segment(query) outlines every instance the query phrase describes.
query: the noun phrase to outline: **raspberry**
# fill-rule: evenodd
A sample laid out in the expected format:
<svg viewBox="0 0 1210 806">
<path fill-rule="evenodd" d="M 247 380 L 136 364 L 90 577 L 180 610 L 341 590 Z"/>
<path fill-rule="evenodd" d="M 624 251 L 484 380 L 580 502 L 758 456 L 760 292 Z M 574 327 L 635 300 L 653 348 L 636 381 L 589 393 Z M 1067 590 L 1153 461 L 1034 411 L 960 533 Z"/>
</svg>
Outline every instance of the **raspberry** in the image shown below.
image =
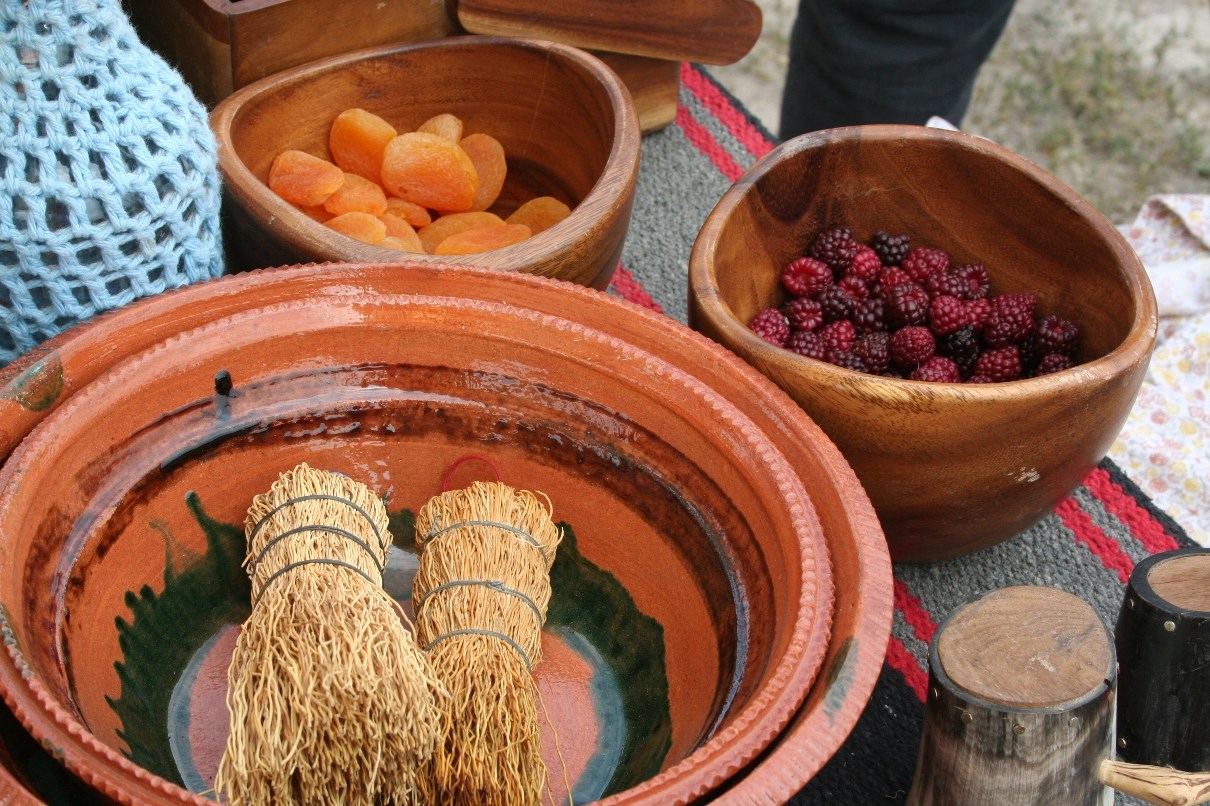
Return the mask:
<svg viewBox="0 0 1210 806">
<path fill-rule="evenodd" d="M 968 325 L 938 340 L 937 353 L 952 360 L 958 368 L 961 375 L 965 377 L 970 374 L 981 351 L 974 326 Z"/>
<path fill-rule="evenodd" d="M 972 384 L 983 384 L 996 382 L 991 377 L 985 374 L 973 374 L 965 380 L 965 383 Z"/>
<path fill-rule="evenodd" d="M 824 289 L 819 298 L 819 302 L 821 306 L 825 323 L 848 319 L 852 313 L 854 302 L 844 287 L 833 284 Z"/>
<path fill-rule="evenodd" d="M 990 278 L 987 268 L 981 264 L 964 264 L 951 268 L 951 272 L 965 284 L 966 293 L 960 296 L 965 299 L 977 299 L 986 298 L 990 290 Z"/>
<path fill-rule="evenodd" d="M 968 287 L 966 283 L 951 270 L 934 273 L 926 279 L 925 286 L 931 296 L 952 296 L 962 300 L 967 300 Z"/>
<path fill-rule="evenodd" d="M 780 347 L 785 345 L 786 341 L 790 334 L 790 325 L 786 316 L 776 308 L 766 308 L 757 312 L 749 322 L 749 329 L 768 342 Z"/>
<path fill-rule="evenodd" d="M 933 335 L 927 327 L 915 326 L 906 326 L 891 334 L 889 346 L 891 360 L 898 367 L 905 370 L 911 370 L 921 365 L 935 354 L 936 343 Z"/>
<path fill-rule="evenodd" d="M 854 275 L 847 274 L 835 283 L 839 287 L 843 288 L 854 303 L 868 298 L 869 294 L 869 290 L 867 284 L 860 278 Z"/>
<path fill-rule="evenodd" d="M 950 359 L 940 356 L 934 356 L 923 363 L 909 374 L 911 380 L 949 383 L 957 383 L 961 381 L 959 370 L 956 364 Z"/>
<path fill-rule="evenodd" d="M 957 297 L 943 295 L 934 297 L 928 305 L 928 319 L 929 327 L 935 335 L 948 335 L 970 323 L 966 304 Z"/>
<path fill-rule="evenodd" d="M 878 278 L 873 289 L 874 293 L 886 299 L 888 291 L 892 288 L 899 285 L 908 285 L 912 284 L 911 278 L 900 268 L 896 266 L 892 266 L 884 269 Z"/>
<path fill-rule="evenodd" d="M 822 308 L 818 301 L 803 297 L 793 299 L 784 304 L 781 309 L 787 318 L 792 329 L 796 331 L 813 331 L 823 323 L 823 317 Z"/>
<path fill-rule="evenodd" d="M 860 333 L 870 333 L 878 331 L 886 331 L 886 307 L 884 302 L 880 297 L 872 296 L 855 304 L 850 319 Z"/>
<path fill-rule="evenodd" d="M 1001 347 L 1022 342 L 1033 332 L 1035 326 L 1034 317 L 1036 298 L 1033 294 L 1025 293 L 1001 294 L 991 299 L 991 312 L 984 322 L 981 333 L 985 343 L 992 347 Z"/>
<path fill-rule="evenodd" d="M 1066 354 L 1056 352 L 1044 355 L 1039 362 L 1034 374 L 1036 376 L 1041 376 L 1071 368 L 1074 364 L 1073 360 Z"/>
<path fill-rule="evenodd" d="M 816 236 L 808 251 L 809 255 L 827 264 L 831 269 L 835 277 L 841 276 L 851 263 L 861 246 L 853 237 L 851 230 L 846 227 L 828 229 Z"/>
<path fill-rule="evenodd" d="M 913 284 L 893 286 L 884 296 L 887 306 L 887 320 L 889 328 L 896 329 L 910 325 L 916 325 L 925 321 L 928 313 L 929 298 L 927 292 L 922 288 Z"/>
<path fill-rule="evenodd" d="M 829 362 L 839 367 L 859 372 L 867 372 L 867 368 L 864 362 L 858 355 L 851 351 L 837 351 L 832 354 Z"/>
<path fill-rule="evenodd" d="M 822 290 L 833 282 L 831 270 L 823 263 L 810 257 L 800 257 L 790 262 L 781 273 L 781 282 L 788 292 L 797 297 L 816 297 Z"/>
<path fill-rule="evenodd" d="M 882 263 L 878 254 L 872 248 L 865 246 L 860 246 L 855 256 L 846 271 L 845 276 L 854 276 L 867 283 L 874 281 L 882 270 Z"/>
<path fill-rule="evenodd" d="M 946 271 L 949 265 L 949 255 L 942 250 L 924 247 L 919 247 L 911 250 L 903 260 L 902 265 L 903 270 L 917 283 L 923 284 L 930 275 Z"/>
<path fill-rule="evenodd" d="M 1079 327 L 1069 320 L 1056 315 L 1048 315 L 1039 322 L 1034 333 L 1036 339 L 1038 352 L 1041 355 L 1056 353 L 1071 355 L 1079 339 L 1080 333 Z"/>
<path fill-rule="evenodd" d="M 798 331 L 791 334 L 786 342 L 785 347 L 798 355 L 822 361 L 826 361 L 831 352 L 816 332 Z"/>
<path fill-rule="evenodd" d="M 872 238 L 871 245 L 884 266 L 899 265 L 910 251 L 910 237 L 905 234 L 893 236 L 879 229 Z"/>
<path fill-rule="evenodd" d="M 883 332 L 872 332 L 858 338 L 855 342 L 853 352 L 862 359 L 868 371 L 875 374 L 885 373 L 889 367 L 890 357 L 889 348 L 890 334 Z"/>
<path fill-rule="evenodd" d="M 833 352 L 847 352 L 853 349 L 856 337 L 856 332 L 852 323 L 846 320 L 839 320 L 824 325 L 818 330 L 817 334 L 826 347 Z"/>
<path fill-rule="evenodd" d="M 994 382 L 999 382 L 1015 380 L 1021 377 L 1022 370 L 1018 348 L 1010 345 L 988 350 L 982 353 L 976 361 L 972 377 L 985 375 Z"/>
</svg>

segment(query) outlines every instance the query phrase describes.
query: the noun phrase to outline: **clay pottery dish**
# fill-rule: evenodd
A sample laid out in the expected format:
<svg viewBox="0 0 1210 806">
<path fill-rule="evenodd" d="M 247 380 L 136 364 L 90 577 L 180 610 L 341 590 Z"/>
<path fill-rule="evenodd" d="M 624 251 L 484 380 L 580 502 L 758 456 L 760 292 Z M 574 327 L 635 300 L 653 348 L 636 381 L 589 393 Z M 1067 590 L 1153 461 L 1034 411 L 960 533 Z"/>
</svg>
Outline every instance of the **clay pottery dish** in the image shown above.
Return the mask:
<svg viewBox="0 0 1210 806">
<path fill-rule="evenodd" d="M 270 191 L 266 183 L 272 161 L 282 150 L 297 149 L 329 159 L 328 131 L 338 112 L 360 106 L 388 120 L 400 132 L 411 131 L 436 114 L 451 113 L 463 120 L 465 133 L 483 132 L 497 139 L 504 148 L 509 172 L 493 211 L 506 215 L 534 196 L 553 195 L 573 208 L 569 218 L 517 244 L 475 255 L 474 264 L 487 268 L 536 274 L 600 288 L 606 287 L 619 259 L 629 223 L 640 153 L 640 132 L 632 100 L 617 76 L 595 57 L 573 47 L 532 39 L 465 36 L 358 51 L 292 68 L 246 86 L 220 102 L 211 114 L 230 219 L 227 242 L 233 268 L 261 267 L 308 261 L 446 262 L 450 259 L 415 255 L 347 238 L 314 220 Z"/>
<path fill-rule="evenodd" d="M 896 561 L 928 561 L 964 554 L 1007 539 L 1047 515 L 1105 455 L 1133 404 L 1154 344 L 1157 322 L 1155 299 L 1140 261 L 1113 226 L 1077 194 L 1026 160 L 986 140 L 962 133 L 908 126 L 866 126 L 817 132 L 783 143 L 759 161 L 723 195 L 698 234 L 690 262 L 690 325 L 727 347 L 765 374 L 802 406 L 842 451 L 871 497 Z M 877 230 L 910 234 L 912 245 L 946 249 L 955 263 L 983 262 L 992 276 L 992 293 L 1027 291 L 1037 294 L 1039 311 L 1067 316 L 1084 330 L 1075 368 L 1039 378 L 981 385 L 928 383 L 872 376 L 803 357 L 765 342 L 746 327 L 755 312 L 785 300 L 778 276 L 787 262 L 803 254 L 815 234 L 832 226 L 847 226 L 865 244 Z"/>
<path fill-rule="evenodd" d="M 838 453 L 800 410 L 742 362 L 670 320 L 587 289 L 524 275 L 427 265 L 329 266 L 257 271 L 182 290 L 174 303 L 204 309 L 216 298 L 215 316 L 116 360 L 111 370 L 72 394 L 36 427 L 0 471 L 0 592 L 7 647 L 0 659 L 0 688 L 19 720 L 75 773 L 106 796 L 133 802 L 199 802 L 223 744 L 225 657 L 247 603 L 239 523 L 252 496 L 298 460 L 340 470 L 370 483 L 399 515 L 398 552 L 387 579 L 405 601 L 412 565 L 405 517 L 441 488 L 443 473 L 466 456 L 486 458 L 508 483 L 546 491 L 573 538 L 564 542 L 539 676 L 578 801 L 680 803 L 716 790 L 757 758 L 812 698 L 826 656 L 830 671 L 862 658 L 858 685 L 829 696 L 850 726 L 865 703 L 889 629 L 889 566 L 868 501 Z M 839 573 L 885 589 L 863 605 L 864 590 L 833 591 L 832 556 L 850 565 Z M 843 648 L 829 643 L 829 623 L 840 602 Z M 843 739 L 823 734 L 819 752 L 825 759 Z M 215 380 L 221 372 L 233 379 L 233 394 Z"/>
</svg>

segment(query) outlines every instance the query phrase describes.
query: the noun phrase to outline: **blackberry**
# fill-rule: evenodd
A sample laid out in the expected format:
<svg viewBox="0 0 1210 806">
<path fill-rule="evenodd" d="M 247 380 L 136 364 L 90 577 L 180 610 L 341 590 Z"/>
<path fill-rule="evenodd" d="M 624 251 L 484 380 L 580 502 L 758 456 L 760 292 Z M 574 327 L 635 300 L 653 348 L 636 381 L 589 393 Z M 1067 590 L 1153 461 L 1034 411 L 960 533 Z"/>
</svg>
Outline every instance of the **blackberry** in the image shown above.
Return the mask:
<svg viewBox="0 0 1210 806">
<path fill-rule="evenodd" d="M 787 318 L 792 329 L 796 331 L 812 331 L 818 328 L 823 322 L 823 313 L 820 303 L 810 298 L 803 297 L 791 299 L 780 308 Z"/>
<path fill-rule="evenodd" d="M 961 375 L 965 377 L 971 373 L 981 350 L 974 326 L 967 325 L 938 340 L 937 353 L 952 360 L 958 368 Z"/>
<path fill-rule="evenodd" d="M 892 236 L 884 231 L 880 230 L 873 235 L 871 246 L 880 259 L 881 263 L 885 266 L 899 265 L 910 251 L 910 237 L 906 234 Z"/>
<path fill-rule="evenodd" d="M 895 330 L 906 326 L 919 324 L 925 321 L 927 316 L 929 301 L 928 293 L 922 288 L 913 284 L 892 286 L 884 296 L 887 306 L 887 322 L 890 329 Z"/>
<path fill-rule="evenodd" d="M 836 351 L 831 356 L 829 362 L 839 367 L 858 372 L 868 372 L 867 368 L 862 358 L 852 351 Z"/>
<path fill-rule="evenodd" d="M 855 304 L 850 319 L 860 333 L 870 333 L 887 330 L 886 317 L 886 306 L 882 298 L 872 296 Z"/>
<path fill-rule="evenodd" d="M 845 276 L 853 276 L 867 283 L 873 282 L 882 271 L 882 263 L 878 254 L 872 248 L 861 245 L 846 271 Z"/>
<path fill-rule="evenodd" d="M 856 255 L 860 246 L 859 242 L 854 239 L 851 230 L 846 227 L 837 227 L 825 231 L 816 236 L 808 250 L 809 255 L 827 264 L 832 270 L 834 277 L 841 277 Z"/>
<path fill-rule="evenodd" d="M 847 320 L 838 320 L 826 324 L 817 331 L 817 335 L 828 349 L 833 352 L 847 352 L 853 349 L 857 335 L 853 324 Z"/>
<path fill-rule="evenodd" d="M 790 325 L 786 316 L 776 308 L 766 308 L 757 312 L 749 322 L 749 329 L 768 342 L 780 347 L 785 345 L 790 333 Z"/>
<path fill-rule="evenodd" d="M 1080 336 L 1080 328 L 1069 320 L 1057 315 L 1048 315 L 1039 322 L 1034 332 L 1039 354 L 1044 355 L 1055 353 L 1061 353 L 1069 356 L 1073 353 Z"/>
<path fill-rule="evenodd" d="M 1034 313 L 1036 306 L 1036 297 L 1029 293 L 1012 293 L 997 296 L 991 299 L 991 311 L 983 323 L 981 334 L 987 346 L 995 348 L 1022 343 L 1035 329 Z"/>
<path fill-rule="evenodd" d="M 791 333 L 785 344 L 786 349 L 802 356 L 822 361 L 826 361 L 831 352 L 816 332 L 799 331 Z"/>
<path fill-rule="evenodd" d="M 844 289 L 848 294 L 852 301 L 857 302 L 865 299 L 869 297 L 869 290 L 865 281 L 855 275 L 847 274 L 835 283 L 837 286 Z"/>
<path fill-rule="evenodd" d="M 990 291 L 990 275 L 985 266 L 981 264 L 968 263 L 959 265 L 950 269 L 953 274 L 965 284 L 966 292 L 961 298 L 968 299 L 977 299 L 986 298 Z"/>
<path fill-rule="evenodd" d="M 1046 355 L 1041 358 L 1034 373 L 1035 376 L 1042 376 L 1074 367 L 1074 362 L 1071 357 L 1063 353 L 1055 352 Z"/>
<path fill-rule="evenodd" d="M 854 302 L 844 287 L 834 284 L 824 289 L 819 298 L 825 323 L 847 320 L 852 313 Z"/>
<path fill-rule="evenodd" d="M 869 373 L 882 374 L 886 372 L 890 365 L 890 355 L 889 348 L 890 334 L 883 331 L 868 333 L 856 339 L 853 352 L 862 359 Z"/>
<path fill-rule="evenodd" d="M 950 359 L 940 356 L 934 356 L 923 363 L 909 374 L 911 380 L 934 382 L 957 383 L 961 381 L 960 373 L 956 364 Z"/>
<path fill-rule="evenodd" d="M 890 289 L 899 285 L 908 285 L 912 284 L 911 278 L 902 269 L 897 266 L 892 266 L 884 269 L 880 274 L 876 282 L 872 287 L 872 292 L 877 295 L 881 296 L 885 299 Z"/>
<path fill-rule="evenodd" d="M 952 296 L 940 295 L 933 298 L 930 302 L 928 308 L 928 324 L 933 333 L 939 336 L 949 334 L 969 324 L 968 309 L 962 300 Z"/>
<path fill-rule="evenodd" d="M 935 354 L 936 344 L 934 336 L 927 327 L 915 326 L 906 326 L 891 334 L 889 344 L 891 361 L 898 368 L 909 371 L 921 365 Z"/>
<path fill-rule="evenodd" d="M 972 376 L 986 376 L 994 382 L 1001 382 L 1015 380 L 1021 377 L 1022 371 L 1018 347 L 1010 345 L 984 351 L 977 359 Z"/>
<path fill-rule="evenodd" d="M 801 257 L 790 262 L 783 270 L 781 274 L 781 282 L 788 292 L 797 297 L 817 297 L 822 290 L 833 282 L 832 272 L 827 265 L 813 258 Z"/>
<path fill-rule="evenodd" d="M 903 269 L 917 284 L 924 284 L 929 276 L 946 271 L 949 265 L 949 255 L 943 250 L 925 247 L 919 247 L 911 250 L 903 260 L 901 265 Z"/>
</svg>

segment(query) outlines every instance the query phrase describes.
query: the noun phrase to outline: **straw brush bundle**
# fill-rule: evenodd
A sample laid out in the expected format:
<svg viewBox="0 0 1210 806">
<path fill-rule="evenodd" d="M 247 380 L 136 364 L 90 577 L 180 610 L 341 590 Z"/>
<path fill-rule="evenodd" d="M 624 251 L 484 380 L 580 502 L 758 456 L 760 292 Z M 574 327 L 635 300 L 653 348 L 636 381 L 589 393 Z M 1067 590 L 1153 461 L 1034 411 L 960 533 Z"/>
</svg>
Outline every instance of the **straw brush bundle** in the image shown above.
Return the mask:
<svg viewBox="0 0 1210 806">
<path fill-rule="evenodd" d="M 415 524 L 420 563 L 413 587 L 417 642 L 427 650 L 435 671 L 452 697 L 442 719 L 443 740 L 434 753 L 430 775 L 423 780 L 436 788 L 428 796 L 431 802 L 522 805 L 540 803 L 547 784 L 547 771 L 541 756 L 538 693 L 531 671 L 541 659 L 541 634 L 551 593 L 549 572 L 561 534 L 550 518 L 548 502 L 500 483 L 479 482 L 432 498 L 418 513 Z"/>
<path fill-rule="evenodd" d="M 402 804 L 418 802 L 418 770 L 437 745 L 445 691 L 405 626 L 399 605 L 382 589 L 382 574 L 391 540 L 385 506 L 373 492 L 357 481 L 300 464 L 255 498 L 246 518 L 247 550 L 246 569 L 252 581 L 253 608 L 238 639 L 229 670 L 230 734 L 214 786 L 228 804 Z"/>
</svg>

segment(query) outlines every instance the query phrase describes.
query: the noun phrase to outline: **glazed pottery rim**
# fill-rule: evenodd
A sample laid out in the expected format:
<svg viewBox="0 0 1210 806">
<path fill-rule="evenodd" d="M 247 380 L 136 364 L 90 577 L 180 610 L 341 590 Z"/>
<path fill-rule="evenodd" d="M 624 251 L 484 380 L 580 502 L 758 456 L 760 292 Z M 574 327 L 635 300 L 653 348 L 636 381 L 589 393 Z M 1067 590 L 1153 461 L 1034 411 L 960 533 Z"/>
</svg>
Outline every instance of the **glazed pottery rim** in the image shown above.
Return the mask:
<svg viewBox="0 0 1210 806">
<path fill-rule="evenodd" d="M 961 401 L 974 404 L 1012 399 L 1025 400 L 1084 385 L 1100 371 L 1115 377 L 1140 362 L 1145 362 L 1154 348 L 1158 330 L 1158 309 L 1151 283 L 1142 263 L 1120 232 L 1088 201 L 1030 161 L 993 141 L 965 132 L 902 124 L 878 124 L 838 128 L 805 134 L 779 144 L 750 167 L 741 178 L 725 192 L 707 218 L 694 245 L 689 264 L 689 296 L 705 313 L 707 319 L 761 366 L 791 363 L 819 383 L 844 387 L 875 398 L 916 397 L 939 401 Z M 708 269 L 705 255 L 715 252 L 723 229 L 749 192 L 785 160 L 802 152 L 860 141 L 885 143 L 906 142 L 940 142 L 1005 163 L 1029 178 L 1034 185 L 1045 186 L 1084 218 L 1110 250 L 1120 268 L 1121 284 L 1134 303 L 1134 316 L 1124 337 L 1106 354 L 1058 372 L 1039 377 L 986 384 L 946 383 L 882 377 L 793 354 L 760 338 L 738 318 L 720 294 L 712 263 Z"/>
<path fill-rule="evenodd" d="M 239 89 L 216 104 L 210 116 L 212 130 L 229 134 L 247 106 L 275 92 L 281 85 L 301 83 L 337 68 L 401 54 L 440 49 L 493 50 L 504 48 L 557 54 L 592 77 L 607 99 L 614 119 L 609 151 L 604 166 L 587 194 L 575 204 L 567 218 L 519 243 L 468 256 L 475 263 L 490 262 L 496 270 L 517 271 L 509 267 L 519 259 L 535 252 L 559 252 L 579 230 L 596 228 L 597 209 L 606 207 L 611 200 L 633 195 L 639 169 L 641 137 L 637 113 L 629 93 L 615 73 L 591 53 L 569 45 L 528 37 L 463 35 L 425 41 L 372 47 L 320 59 L 264 77 Z M 422 262 L 450 265 L 450 257 L 409 253 L 365 243 L 329 229 L 274 193 L 249 168 L 235 148 L 218 147 L 218 164 L 227 184 L 238 185 L 251 203 L 268 216 L 270 229 L 293 241 L 288 228 L 273 225 L 275 221 L 288 222 L 316 243 L 332 241 L 338 246 L 328 251 L 370 250 L 377 262 Z"/>
<path fill-rule="evenodd" d="M 835 596 L 830 568 L 831 559 L 810 493 L 778 447 L 750 417 L 689 372 L 647 352 L 643 346 L 630 345 L 670 369 L 678 384 L 703 387 L 731 409 L 778 457 L 786 472 L 777 474 L 773 483 L 782 491 L 796 486 L 801 503 L 787 510 L 787 518 L 797 525 L 794 544 L 804 565 L 813 559 L 816 576 L 802 578 L 802 589 L 795 605 L 795 623 L 821 626 L 791 640 L 766 683 L 726 725 L 674 765 L 637 785 L 607 797 L 610 802 L 646 797 L 689 785 L 680 795 L 692 798 L 708 793 L 767 750 L 801 708 L 815 682 L 830 642 L 830 625 Z M 25 663 L 6 613 L 0 616 L 8 650 L 0 663 L 0 693 L 26 730 L 51 747 L 56 740 L 71 739 L 111 763 L 108 767 L 87 756 L 67 764 L 74 773 L 99 790 L 121 798 L 129 793 L 103 784 L 115 765 L 141 784 L 179 802 L 211 803 L 135 764 L 96 737 L 55 700 Z M 670 319 L 599 291 L 551 278 L 450 264 L 439 265 L 416 263 L 410 268 L 430 273 L 455 272 L 464 276 L 497 278 L 504 283 L 556 284 L 560 291 L 581 295 L 593 305 L 609 302 L 630 314 L 647 317 L 673 338 L 688 339 L 724 360 L 769 396 L 771 404 L 792 419 L 810 418 L 768 380 L 720 346 Z M 119 361 L 109 372 L 81 388 L 31 431 L 0 469 L 0 481 L 7 481 L 27 458 L 55 440 L 50 434 L 57 421 L 89 406 L 91 399 L 122 380 L 122 376 L 153 360 L 173 342 L 208 326 L 201 325 L 167 336 Z M 334 274 L 347 266 L 372 265 L 331 263 L 279 267 L 216 279 L 178 290 L 177 296 L 206 296 L 206 289 L 246 277 L 252 291 L 260 278 L 272 279 L 290 272 L 328 271 Z M 15 686 L 33 696 L 44 718 L 49 717 L 59 736 L 33 730 L 30 709 L 13 694 Z M 734 750 L 732 742 L 749 735 L 748 751 L 703 775 L 703 765 Z M 56 349 L 64 347 L 77 332 L 87 335 L 92 329 L 81 325 L 66 332 Z M 0 487 L 0 510 L 7 509 L 14 494 L 6 484 Z M 618 337 L 563 319 L 608 340 Z M 159 297 L 143 299 L 124 310 L 152 305 Z M 392 296 L 433 296 L 415 291 Z M 538 311 L 538 315 L 554 320 L 559 316 Z M 378 264 L 398 272 L 399 264 Z M 793 687 L 793 694 L 787 701 L 783 693 Z M 771 711 L 776 715 L 770 720 L 760 720 Z"/>
</svg>

